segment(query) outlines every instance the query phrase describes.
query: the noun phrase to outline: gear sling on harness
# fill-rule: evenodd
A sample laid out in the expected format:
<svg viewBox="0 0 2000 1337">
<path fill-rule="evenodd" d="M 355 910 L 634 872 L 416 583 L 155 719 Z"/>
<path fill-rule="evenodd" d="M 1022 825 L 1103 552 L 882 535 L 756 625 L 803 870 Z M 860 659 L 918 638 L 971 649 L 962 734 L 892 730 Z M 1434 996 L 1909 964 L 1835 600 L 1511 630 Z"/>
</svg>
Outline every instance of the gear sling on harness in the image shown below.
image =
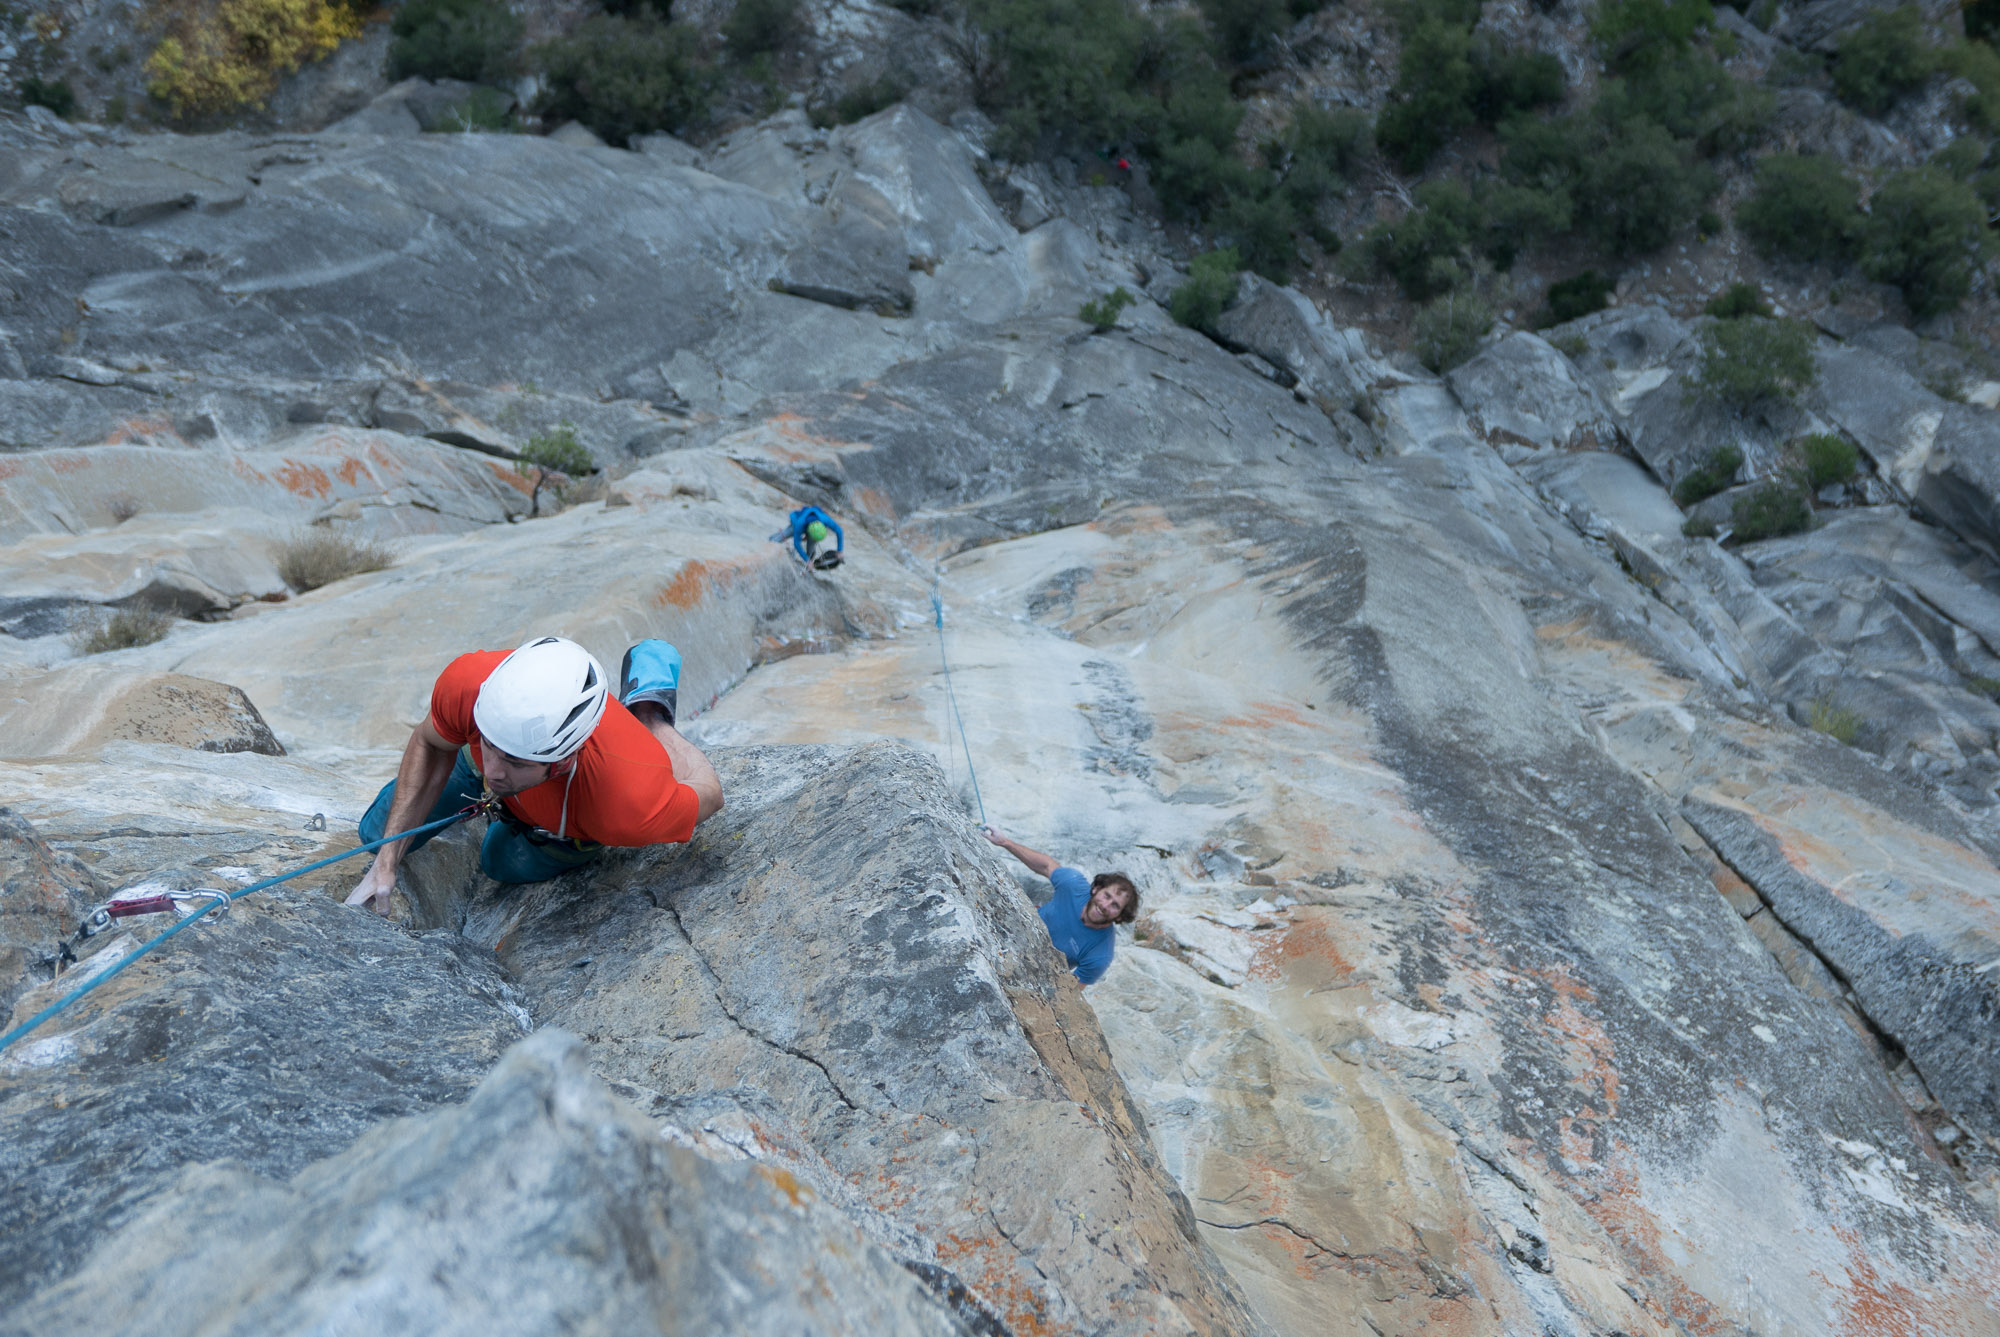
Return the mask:
<svg viewBox="0 0 2000 1337">
<path fill-rule="evenodd" d="M 488 809 L 487 802 L 472 804 L 448 817 L 376 840 L 231 892 L 204 890 L 110 902 L 87 917 L 79 936 L 89 937 L 109 926 L 109 920 L 175 907 L 183 899 L 203 898 L 207 903 L 70 993 L 0 1037 L 0 1052 L 64 1011 L 183 930 L 225 909 L 234 901 L 387 844 L 410 837 L 438 831 Z M 66 955 L 73 955 L 66 941 L 60 950 Z"/>
</svg>

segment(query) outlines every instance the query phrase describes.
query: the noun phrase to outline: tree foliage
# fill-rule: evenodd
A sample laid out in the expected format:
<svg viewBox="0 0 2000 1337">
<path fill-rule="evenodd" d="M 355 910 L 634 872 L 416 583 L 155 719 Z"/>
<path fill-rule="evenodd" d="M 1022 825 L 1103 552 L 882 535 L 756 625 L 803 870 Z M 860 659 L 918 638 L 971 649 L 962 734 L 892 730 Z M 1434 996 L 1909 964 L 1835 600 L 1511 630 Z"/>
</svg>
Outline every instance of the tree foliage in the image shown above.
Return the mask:
<svg viewBox="0 0 2000 1337">
<path fill-rule="evenodd" d="M 506 82 L 517 70 L 523 33 L 523 22 L 498 0 L 411 0 L 395 13 L 391 26 L 392 36 L 387 68 L 391 80 L 415 77 L 495 84 Z"/>
<path fill-rule="evenodd" d="M 709 74 L 697 63 L 695 34 L 684 25 L 663 23 L 649 13 L 634 17 L 600 15 L 585 22 L 571 36 L 536 47 L 531 55 L 545 82 L 536 108 L 546 119 L 579 121 L 612 145 L 623 146 L 636 134 L 673 130 L 700 117 L 706 110 L 710 89 Z"/>
<path fill-rule="evenodd" d="M 1921 166 L 1891 175 L 1874 194 L 1863 246 L 1862 267 L 1871 279 L 1898 285 L 1910 310 L 1919 317 L 1938 314 L 1956 307 L 1970 291 L 1972 279 L 1988 245 L 1986 208 L 1971 186 L 1932 166 Z"/>
</svg>

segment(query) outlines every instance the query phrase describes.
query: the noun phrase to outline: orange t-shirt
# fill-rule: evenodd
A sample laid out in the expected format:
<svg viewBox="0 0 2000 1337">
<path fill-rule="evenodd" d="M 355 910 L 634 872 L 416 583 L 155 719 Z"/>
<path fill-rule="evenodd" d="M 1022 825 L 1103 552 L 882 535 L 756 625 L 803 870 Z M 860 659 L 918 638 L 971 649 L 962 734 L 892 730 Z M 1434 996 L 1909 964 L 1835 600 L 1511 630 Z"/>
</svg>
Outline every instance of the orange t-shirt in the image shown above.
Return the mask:
<svg viewBox="0 0 2000 1337">
<path fill-rule="evenodd" d="M 578 753 L 556 767 L 547 781 L 500 800 L 509 813 L 532 826 L 609 846 L 633 847 L 690 840 L 698 817 L 699 798 L 692 788 L 677 781 L 667 750 L 650 730 L 616 700 L 610 700 L 602 719 Z M 435 682 L 431 704 L 431 725 L 447 742 L 470 745 L 474 766 L 482 764 L 481 740 L 472 711 L 481 686 L 510 651 L 470 652 L 453 660 Z"/>
</svg>

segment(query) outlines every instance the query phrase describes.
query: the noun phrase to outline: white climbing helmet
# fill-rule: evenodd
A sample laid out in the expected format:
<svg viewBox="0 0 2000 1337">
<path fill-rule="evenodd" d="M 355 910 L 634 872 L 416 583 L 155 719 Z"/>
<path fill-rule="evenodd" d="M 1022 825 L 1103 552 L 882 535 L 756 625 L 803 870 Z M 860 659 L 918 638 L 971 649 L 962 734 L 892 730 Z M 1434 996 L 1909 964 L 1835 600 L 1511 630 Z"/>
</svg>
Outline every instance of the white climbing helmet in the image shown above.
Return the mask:
<svg viewBox="0 0 2000 1337">
<path fill-rule="evenodd" d="M 473 708 L 474 722 L 483 736 L 502 751 L 521 760 L 550 763 L 562 760 L 580 750 L 604 715 L 608 696 L 607 680 L 598 661 L 577 643 L 560 637 L 542 637 L 523 645 L 501 662 L 481 686 Z"/>
</svg>

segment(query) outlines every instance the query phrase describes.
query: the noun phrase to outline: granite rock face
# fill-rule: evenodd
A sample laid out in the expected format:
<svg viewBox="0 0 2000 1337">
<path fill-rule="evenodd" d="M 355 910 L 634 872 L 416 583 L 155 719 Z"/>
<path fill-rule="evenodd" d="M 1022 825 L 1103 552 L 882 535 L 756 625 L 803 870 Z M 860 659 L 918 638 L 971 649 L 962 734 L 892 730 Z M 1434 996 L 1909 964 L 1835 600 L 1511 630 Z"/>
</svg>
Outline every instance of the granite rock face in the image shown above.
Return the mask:
<svg viewBox="0 0 2000 1337">
<path fill-rule="evenodd" d="M 335 131 L 273 140 L 46 134 L 6 119 L 10 322 L 0 353 L 0 561 L 50 606 L 207 588 L 165 639 L 81 664 L 57 634 L 0 636 L 0 710 L 17 722 L 0 795 L 22 817 L 1 918 L 24 1015 L 58 991 L 34 973 L 46 939 L 111 886 L 230 885 L 345 845 L 451 655 L 563 631 L 611 662 L 640 636 L 668 637 L 687 655 L 681 720 L 722 768 L 729 806 L 686 847 L 614 853 L 587 872 L 513 892 L 480 879 L 468 828 L 410 860 L 392 924 L 339 908 L 352 865 L 193 929 L 0 1061 L 8 1321 L 49 1331 L 130 1258 L 108 1327 L 142 1331 L 172 1234 L 211 1229 L 273 1269 L 220 1269 L 190 1327 L 377 1329 L 381 1294 L 407 1295 L 414 1326 L 449 1325 L 458 1277 L 504 1276 L 484 1330 L 1149 1332 L 1992 1333 L 2000 1157 L 1982 1054 L 2000 939 L 1996 588 L 1981 534 L 1977 405 L 1934 406 L 1907 356 L 1863 330 L 1821 342 L 1828 382 L 1786 414 L 1726 415 L 1687 397 L 1693 330 L 1655 308 L 1616 308 L 1536 338 L 1510 334 L 1448 380 L 1394 367 L 1296 292 L 1246 280 L 1215 341 L 1171 323 L 1169 247 L 1118 196 L 986 162 L 974 140 L 905 107 L 829 132 L 791 112 L 695 149 L 414 134 L 388 103 Z M 1767 477 L 1798 430 L 1850 437 L 1874 467 L 1820 530 L 1734 549 L 1686 535 L 1666 488 L 1723 443 Z M 1146 895 L 1109 974 L 1085 993 L 1050 950 L 1019 871 L 978 838 L 974 813 L 1079 868 L 1126 870 Z M 392 567 L 270 601 L 252 571 L 279 530 L 313 523 L 397 538 Z M 512 452 L 566 423 L 607 472 L 531 518 Z M 810 573 L 768 535 L 806 501 L 843 519 L 847 565 Z M 285 753 L 202 749 L 238 692 Z M 1113 285 L 1148 295 L 1100 334 L 1076 310 Z M 381 1245 L 416 1215 L 439 1223 L 421 1255 Z M 79 972 L 153 931 L 142 920 L 99 942 Z M 536 1257 L 531 1220 L 575 1247 Z"/>
<path fill-rule="evenodd" d="M 227 1163 L 191 1169 L 66 1284 L 0 1323 L 8 1333 L 252 1333 L 325 1329 L 522 1335 L 588 1330 L 662 1334 L 871 1332 L 903 1337 L 982 1332 L 784 1167 L 749 1158 L 719 1163 L 693 1150 L 688 1132 L 646 1119 L 590 1072 L 576 1039 L 549 1029 L 514 1046 L 462 1105 L 386 1124 L 284 1184 Z"/>
</svg>

